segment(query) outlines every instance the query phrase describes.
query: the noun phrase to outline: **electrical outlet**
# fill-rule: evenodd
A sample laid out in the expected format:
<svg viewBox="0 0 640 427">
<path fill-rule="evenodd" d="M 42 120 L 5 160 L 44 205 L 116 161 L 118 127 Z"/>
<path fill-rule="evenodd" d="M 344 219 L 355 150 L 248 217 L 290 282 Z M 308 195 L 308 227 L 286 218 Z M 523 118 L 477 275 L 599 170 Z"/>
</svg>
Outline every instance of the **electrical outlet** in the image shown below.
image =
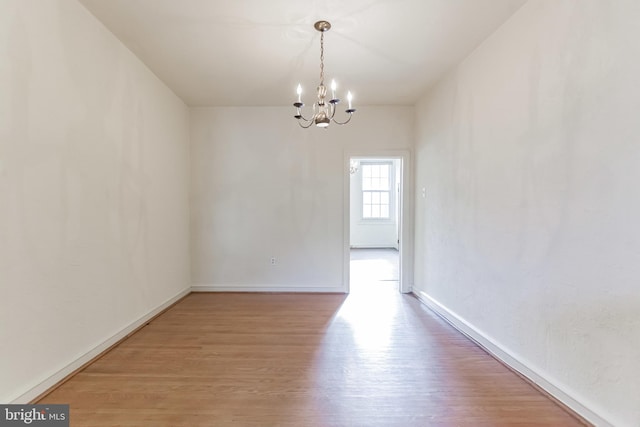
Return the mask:
<svg viewBox="0 0 640 427">
<path fill-rule="evenodd" d="M 270 260 L 270 264 L 272 265 L 276 265 L 276 259 L 275 257 L 271 257 Z"/>
</svg>

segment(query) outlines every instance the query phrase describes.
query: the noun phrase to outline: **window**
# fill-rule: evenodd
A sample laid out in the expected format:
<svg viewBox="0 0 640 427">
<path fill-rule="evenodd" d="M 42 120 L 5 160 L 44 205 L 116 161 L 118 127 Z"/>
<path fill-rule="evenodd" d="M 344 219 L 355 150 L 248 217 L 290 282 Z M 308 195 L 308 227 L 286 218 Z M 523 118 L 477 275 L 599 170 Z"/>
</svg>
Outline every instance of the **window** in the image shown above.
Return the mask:
<svg viewBox="0 0 640 427">
<path fill-rule="evenodd" d="M 361 163 L 362 179 L 362 215 L 363 219 L 390 219 L 391 175 L 391 168 L 392 164 L 389 162 L 382 162 L 378 163 Z"/>
</svg>

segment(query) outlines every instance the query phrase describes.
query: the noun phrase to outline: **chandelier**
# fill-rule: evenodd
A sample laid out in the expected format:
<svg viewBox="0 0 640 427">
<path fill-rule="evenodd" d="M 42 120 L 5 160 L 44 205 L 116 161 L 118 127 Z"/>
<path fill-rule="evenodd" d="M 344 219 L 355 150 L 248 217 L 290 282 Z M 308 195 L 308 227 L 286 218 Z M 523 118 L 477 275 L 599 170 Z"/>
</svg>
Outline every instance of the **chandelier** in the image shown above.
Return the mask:
<svg viewBox="0 0 640 427">
<path fill-rule="evenodd" d="M 350 159 L 350 174 L 352 175 L 356 173 L 357 173 L 359 165 L 357 160 Z"/>
<path fill-rule="evenodd" d="M 302 128 L 308 128 L 313 124 L 321 128 L 327 128 L 331 122 L 341 125 L 348 123 L 356 110 L 352 106 L 352 95 L 350 90 L 347 95 L 348 107 L 345 111 L 348 115 L 347 119 L 343 123 L 334 118 L 336 111 L 336 106 L 340 101 L 336 96 L 336 85 L 335 80 L 332 80 L 331 87 L 331 99 L 327 101 L 327 89 L 324 85 L 324 33 L 331 29 L 331 24 L 327 21 L 322 20 L 315 23 L 314 28 L 321 33 L 320 46 L 320 83 L 317 89 L 317 100 L 313 105 L 313 115 L 308 119 L 301 114 L 301 108 L 305 105 L 301 100 L 302 88 L 298 83 L 297 90 L 298 100 L 293 105 L 296 109 L 296 113 L 295 117 Z"/>
</svg>

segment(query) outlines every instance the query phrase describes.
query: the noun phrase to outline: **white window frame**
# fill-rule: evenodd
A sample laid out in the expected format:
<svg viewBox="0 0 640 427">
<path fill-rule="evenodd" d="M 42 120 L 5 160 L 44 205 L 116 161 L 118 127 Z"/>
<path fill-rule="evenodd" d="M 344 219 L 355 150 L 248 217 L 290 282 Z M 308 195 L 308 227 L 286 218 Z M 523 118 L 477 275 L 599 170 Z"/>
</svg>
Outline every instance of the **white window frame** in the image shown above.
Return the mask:
<svg viewBox="0 0 640 427">
<path fill-rule="evenodd" d="M 395 204 L 395 170 L 393 161 L 386 160 L 375 161 L 360 161 L 360 220 L 369 223 L 377 222 L 380 223 L 384 223 L 393 221 L 395 214 L 394 208 Z M 366 166 L 374 166 L 377 165 L 381 165 L 388 166 L 388 190 L 365 190 L 365 177 L 364 170 Z M 388 216 L 382 217 L 365 217 L 365 212 L 364 208 L 365 204 L 365 193 L 373 194 L 376 193 L 381 194 L 386 193 L 388 196 Z M 381 206 L 384 204 L 377 203 L 377 205 Z"/>
</svg>

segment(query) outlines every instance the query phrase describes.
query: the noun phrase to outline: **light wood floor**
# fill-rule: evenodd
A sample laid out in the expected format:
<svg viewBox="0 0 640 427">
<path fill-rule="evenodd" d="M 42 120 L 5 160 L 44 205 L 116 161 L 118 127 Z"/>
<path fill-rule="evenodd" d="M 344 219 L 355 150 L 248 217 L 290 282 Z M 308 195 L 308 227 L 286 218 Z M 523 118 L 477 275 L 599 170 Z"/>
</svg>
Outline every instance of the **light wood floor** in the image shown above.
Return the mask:
<svg viewBox="0 0 640 427">
<path fill-rule="evenodd" d="M 414 426 L 566 426 L 582 425 L 559 407 L 428 311 L 412 296 L 398 294 L 390 285 L 379 285 L 367 290 L 359 288 L 348 296 L 335 294 L 191 294 L 176 305 L 43 399 L 39 403 L 70 403 L 72 426 L 256 426 L 323 426 L 409 427 Z"/>
</svg>

